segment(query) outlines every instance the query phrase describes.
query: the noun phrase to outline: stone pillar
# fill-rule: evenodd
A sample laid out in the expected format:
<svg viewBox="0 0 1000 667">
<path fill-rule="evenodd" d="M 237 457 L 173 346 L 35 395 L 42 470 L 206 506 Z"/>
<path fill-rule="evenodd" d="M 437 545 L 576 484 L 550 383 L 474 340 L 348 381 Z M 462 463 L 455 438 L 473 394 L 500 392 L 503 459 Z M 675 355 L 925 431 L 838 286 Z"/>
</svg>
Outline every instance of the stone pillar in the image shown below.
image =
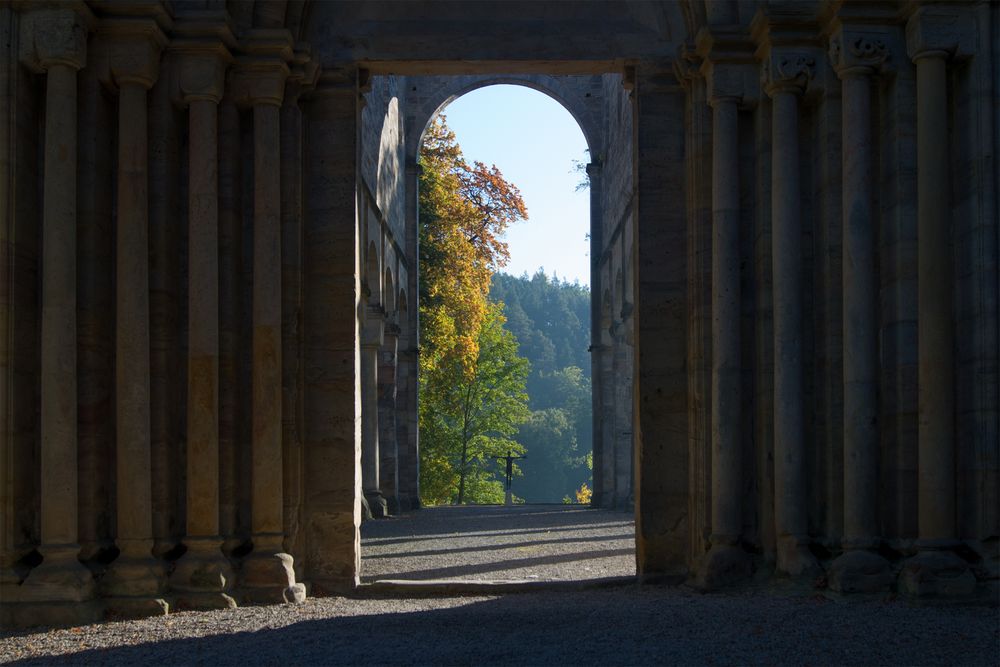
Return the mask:
<svg viewBox="0 0 1000 667">
<path fill-rule="evenodd" d="M 419 309 L 417 301 L 419 274 L 415 269 L 407 272 L 406 290 L 408 301 L 406 311 L 407 322 L 399 322 L 404 332 L 405 347 L 401 345 L 397 353 L 399 370 L 407 379 L 405 392 L 397 395 L 398 423 L 398 437 L 400 510 L 406 511 L 420 507 L 419 488 L 420 469 L 418 424 L 419 420 Z M 419 193 L 419 176 L 423 169 L 409 158 L 406 167 L 406 206 L 406 251 L 408 257 L 419 257 L 418 239 Z"/>
<path fill-rule="evenodd" d="M 591 506 L 596 507 L 603 507 L 603 476 L 602 463 L 608 451 L 608 445 L 603 440 L 601 430 L 601 350 L 602 343 L 601 329 L 601 297 L 603 290 L 600 280 L 601 257 L 603 252 L 603 233 L 601 212 L 602 200 L 601 162 L 592 162 L 586 165 L 589 186 L 590 204 L 590 246 L 591 340 L 589 350 L 591 357 L 592 399 L 592 488 Z"/>
<path fill-rule="evenodd" d="M 365 310 L 365 319 L 362 333 L 360 367 L 361 373 L 362 458 L 362 484 L 363 492 L 372 516 L 377 518 L 386 516 L 388 512 L 386 501 L 381 492 L 380 475 L 378 403 L 377 384 L 379 350 L 383 342 L 383 314 L 380 305 L 370 303 Z"/>
<path fill-rule="evenodd" d="M 832 565 L 828 576 L 831 589 L 840 593 L 873 593 L 887 590 L 891 583 L 888 562 L 874 551 L 879 542 L 877 525 L 879 438 L 878 422 L 878 325 L 877 304 L 879 284 L 876 268 L 877 221 L 873 207 L 873 145 L 871 133 L 871 77 L 887 58 L 885 41 L 876 35 L 843 31 L 835 35 L 831 43 L 831 58 L 842 83 L 843 173 L 843 250 L 844 452 L 844 553 Z"/>
<path fill-rule="evenodd" d="M 765 90 L 772 100 L 772 180 L 771 187 L 774 348 L 774 432 L 775 528 L 778 572 L 789 576 L 814 578 L 821 571 L 808 546 L 806 475 L 805 410 L 803 371 L 802 235 L 799 151 L 799 99 L 813 73 L 814 59 L 806 53 L 772 50 L 764 66 Z"/>
<path fill-rule="evenodd" d="M 131 20 L 104 24 L 109 81 L 118 87 L 119 107 L 117 214 L 117 267 L 115 356 L 117 545 L 120 553 L 101 580 L 101 591 L 108 599 L 108 611 L 116 616 L 140 616 L 166 613 L 164 567 L 153 555 L 151 454 L 150 343 L 147 92 L 158 77 L 160 52 L 167 40 L 154 21 Z"/>
<path fill-rule="evenodd" d="M 303 338 L 305 422 L 303 522 L 306 546 L 304 575 L 316 593 L 352 590 L 360 578 L 360 400 L 358 307 L 361 300 L 357 203 L 357 75 L 354 70 L 324 71 L 307 108 L 305 176 L 306 214 L 304 218 Z"/>
<path fill-rule="evenodd" d="M 219 385 L 218 166 L 217 135 L 218 105 L 223 93 L 226 67 L 231 57 L 223 43 L 178 41 L 171 46 L 178 51 L 178 72 L 181 101 L 189 107 L 188 356 L 187 427 L 187 485 L 185 554 L 179 559 L 170 580 L 179 608 L 204 609 L 235 607 L 235 600 L 228 594 L 233 582 L 233 570 L 221 550 L 222 540 L 219 534 Z"/>
<path fill-rule="evenodd" d="M 712 384 L 711 392 L 712 466 L 712 519 L 711 546 L 702 563 L 698 576 L 699 585 L 709 588 L 727 584 L 749 575 L 749 562 L 741 546 L 743 481 L 742 426 L 740 235 L 739 128 L 738 110 L 743 94 L 744 71 L 740 64 L 727 62 L 729 45 L 717 63 L 714 55 L 730 40 L 739 41 L 738 33 L 704 36 L 697 48 L 707 58 L 703 67 L 708 80 L 708 99 L 713 112 L 712 173 Z"/>
<path fill-rule="evenodd" d="M 957 545 L 956 523 L 954 361 L 955 338 L 953 304 L 955 290 L 950 202 L 950 162 L 948 136 L 947 62 L 962 42 L 962 15 L 948 8 L 925 6 L 916 10 L 907 23 L 907 47 L 917 73 L 918 304 L 918 543 L 922 552 L 907 561 L 900 576 L 900 590 L 911 595 L 953 597 L 969 596 L 975 589 L 975 579 L 964 561 L 949 550 Z"/>
<path fill-rule="evenodd" d="M 602 483 L 600 490 L 601 508 L 614 508 L 616 475 L 615 470 L 616 459 L 615 452 L 615 378 L 613 368 L 614 358 L 612 342 L 606 342 L 597 350 L 599 365 L 600 385 L 600 435 L 602 446 L 601 461 L 594 461 L 595 471 L 599 470 Z M 606 340 L 611 341 L 614 335 L 611 326 L 606 331 Z"/>
<path fill-rule="evenodd" d="M 150 318 L 151 356 L 151 447 L 154 553 L 161 557 L 175 548 L 182 535 L 172 520 L 177 514 L 181 473 L 179 469 L 181 433 L 180 428 L 183 412 L 181 391 L 185 384 L 180 348 L 180 273 L 178 216 L 182 211 L 179 196 L 180 185 L 178 176 L 180 164 L 179 113 L 171 100 L 172 72 L 172 61 L 165 58 L 161 63 L 160 75 L 150 94 L 149 133 L 151 138 L 149 149 Z"/>
<path fill-rule="evenodd" d="M 91 572 L 78 561 L 77 381 L 76 286 L 77 73 L 85 63 L 87 36 L 82 17 L 67 7 L 32 12 L 23 17 L 21 42 L 27 66 L 46 73 L 42 238 L 40 347 L 41 351 L 40 462 L 40 553 L 44 561 L 31 571 L 18 592 L 26 604 L 20 623 L 36 622 L 77 624 L 95 621 L 100 611 L 91 601 L 96 591 Z M 41 603 L 43 616 L 34 617 L 34 603 Z"/>
<path fill-rule="evenodd" d="M 0 224 L 0 269 L 7 278 L 0 288 L 0 462 L 5 474 L 0 479 L 0 594 L 9 585 L 18 585 L 21 581 L 14 567 L 18 559 L 14 541 L 15 530 L 14 486 L 5 473 L 12 468 L 13 456 L 10 399 L 14 393 L 13 372 L 13 337 L 9 334 L 12 317 L 12 298 L 11 273 L 14 235 L 8 213 Z M 10 52 L 0 55 L 0 118 L 9 119 L 14 111 L 16 103 L 12 90 L 16 74 L 15 60 Z M 13 188 L 13 166 L 8 147 L 8 156 L 0 156 L 0 201 L 8 202 Z M 10 5 L 0 8 L 0 41 L 7 44 L 14 35 L 13 9 Z M 0 145 L 9 147 L 13 145 L 10 122 L 0 123 Z"/>
<path fill-rule="evenodd" d="M 252 436 L 243 417 L 249 415 L 245 398 L 252 391 L 244 375 L 245 353 L 249 354 L 250 336 L 245 335 L 245 322 L 244 219 L 244 171 L 252 174 L 252 165 L 245 165 L 242 114 L 230 87 L 220 102 L 218 115 L 219 183 L 218 251 L 219 261 L 219 478 L 220 534 L 223 538 L 223 553 L 228 554 L 248 546 L 247 521 L 241 519 L 241 512 L 245 513 L 244 500 L 246 484 L 241 465 L 246 448 L 243 443 Z"/>
<path fill-rule="evenodd" d="M 295 582 L 292 556 L 283 552 L 283 501 L 281 313 L 281 226 L 280 179 L 275 177 L 274 166 L 280 162 L 280 111 L 288 69 L 282 56 L 284 51 L 291 57 L 290 47 L 282 41 L 269 42 L 254 40 L 252 32 L 248 38 L 257 57 L 241 62 L 234 76 L 234 88 L 253 108 L 254 142 L 253 310 L 252 359 L 252 487 L 251 518 L 253 551 L 243 564 L 241 585 L 244 597 L 251 602 L 301 602 L 305 596 L 304 586 Z"/>
<path fill-rule="evenodd" d="M 622 319 L 616 323 L 616 333 L 613 348 L 609 352 L 613 359 L 612 364 L 614 371 L 614 497 L 607 504 L 619 510 L 628 510 L 632 508 L 633 442 L 632 438 L 633 426 L 632 414 L 633 410 L 632 398 L 632 359 L 633 347 L 630 342 L 631 305 L 628 301 L 625 281 L 620 284 L 622 309 L 618 313 Z M 624 267 L 630 253 L 623 246 L 622 261 Z"/>
<path fill-rule="evenodd" d="M 78 127 L 88 129 L 78 135 L 77 154 L 77 335 L 78 429 L 79 521 L 80 559 L 87 562 L 108 553 L 113 546 L 114 508 L 110 507 L 115 472 L 111 465 L 115 430 L 114 415 L 114 381 L 115 311 L 114 261 L 114 221 L 113 152 L 116 115 L 114 102 L 108 98 L 99 67 L 92 56 L 78 78 Z"/>
<path fill-rule="evenodd" d="M 377 390 L 379 433 L 379 468 L 381 492 L 386 501 L 389 513 L 395 514 L 399 512 L 399 478 L 398 445 L 396 437 L 397 402 L 397 350 L 400 327 L 394 323 L 386 322 L 384 329 L 383 344 L 379 351 L 379 361 L 377 371 Z"/>
<path fill-rule="evenodd" d="M 283 392 L 282 399 L 284 479 L 283 486 L 285 508 L 284 513 L 285 553 L 302 554 L 304 536 L 300 522 L 302 510 L 303 411 L 302 321 L 303 221 L 303 176 L 302 172 L 303 142 L 302 112 L 299 103 L 300 95 L 314 84 L 318 68 L 310 61 L 308 52 L 300 51 L 295 54 L 292 70 L 285 91 L 281 113 L 281 180 L 282 328 L 282 356 Z M 301 570 L 300 560 L 295 566 Z"/>
</svg>

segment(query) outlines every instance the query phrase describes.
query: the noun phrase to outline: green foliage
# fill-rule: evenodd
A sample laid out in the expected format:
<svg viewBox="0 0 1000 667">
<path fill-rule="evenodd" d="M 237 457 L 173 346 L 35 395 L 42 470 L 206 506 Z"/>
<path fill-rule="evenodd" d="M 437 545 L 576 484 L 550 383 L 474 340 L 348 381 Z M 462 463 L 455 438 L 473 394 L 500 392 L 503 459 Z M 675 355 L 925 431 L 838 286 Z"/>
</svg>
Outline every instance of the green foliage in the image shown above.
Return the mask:
<svg viewBox="0 0 1000 667">
<path fill-rule="evenodd" d="M 590 294 L 586 288 L 547 277 L 541 270 L 529 279 L 526 275 L 520 278 L 499 274 L 494 276 L 490 299 L 505 301 L 509 328 L 518 338 L 521 352 L 533 365 L 527 384 L 532 416 L 520 429 L 517 438 L 528 450 L 529 458 L 522 463 L 523 477 L 514 487 L 529 502 L 572 502 L 583 484 L 591 479 L 592 414 L 589 347 Z"/>
<path fill-rule="evenodd" d="M 447 359 L 423 374 L 420 419 L 422 439 L 421 493 L 426 504 L 474 502 L 479 503 L 503 502 L 504 493 L 496 459 L 510 451 L 516 454 L 524 454 L 525 448 L 513 438 L 519 425 L 529 417 L 525 384 L 529 369 L 528 361 L 519 356 L 517 341 L 505 327 L 501 304 L 489 304 L 477 342 L 478 354 L 470 376 L 459 358 Z"/>
<path fill-rule="evenodd" d="M 589 377 L 590 361 L 589 355 L 590 293 L 586 287 L 550 278 L 541 269 L 531 277 L 516 277 L 504 274 L 494 274 L 490 294 L 491 300 L 505 302 L 508 326 L 521 344 L 521 353 L 531 361 L 534 369 L 539 373 L 551 372 L 570 366 L 577 366 Z M 536 396 L 535 388 L 529 384 L 529 394 Z"/>
<path fill-rule="evenodd" d="M 488 301 L 492 273 L 507 262 L 508 252 L 502 235 L 508 225 L 527 216 L 518 188 L 507 182 L 497 168 L 478 163 L 468 164 L 442 116 L 429 125 L 421 148 L 420 205 L 420 364 L 421 494 L 424 504 L 452 502 L 503 502 L 504 490 L 498 476 L 495 458 L 510 450 L 520 453 L 524 450 L 513 438 L 520 423 L 527 418 L 527 396 L 524 390 L 529 364 L 518 355 L 516 339 L 504 327 L 503 308 Z"/>
</svg>

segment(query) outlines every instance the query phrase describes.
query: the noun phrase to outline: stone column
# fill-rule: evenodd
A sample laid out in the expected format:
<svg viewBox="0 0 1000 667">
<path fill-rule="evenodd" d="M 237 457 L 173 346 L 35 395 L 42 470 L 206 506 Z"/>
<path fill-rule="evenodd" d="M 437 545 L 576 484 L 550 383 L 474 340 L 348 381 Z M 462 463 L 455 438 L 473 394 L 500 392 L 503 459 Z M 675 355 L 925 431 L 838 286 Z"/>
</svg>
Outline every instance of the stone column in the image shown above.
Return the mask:
<svg viewBox="0 0 1000 667">
<path fill-rule="evenodd" d="M 387 504 L 381 492 L 379 452 L 379 426 L 377 384 L 379 350 L 383 342 L 383 314 L 380 305 L 370 303 L 365 310 L 365 319 L 362 332 L 360 365 L 361 373 L 362 458 L 362 484 L 363 492 L 372 516 L 377 518 L 386 516 L 388 512 Z"/>
<path fill-rule="evenodd" d="M 615 473 L 616 458 L 615 451 L 615 378 L 613 370 L 614 358 L 613 350 L 614 324 L 607 331 L 607 343 L 603 344 L 598 351 L 600 374 L 600 434 L 602 445 L 602 459 L 594 462 L 596 471 L 599 464 L 602 483 L 600 489 L 601 503 L 600 507 L 609 509 L 614 507 L 616 474 Z"/>
<path fill-rule="evenodd" d="M 219 468 L 220 534 L 223 538 L 223 554 L 232 554 L 235 550 L 249 546 L 246 521 L 242 519 L 246 482 L 241 465 L 246 448 L 243 443 L 251 437 L 243 416 L 249 416 L 245 398 L 251 392 L 243 373 L 245 364 L 244 353 L 249 352 L 251 340 L 244 332 L 246 284 L 244 266 L 244 170 L 252 174 L 252 165 L 245 165 L 242 115 L 230 87 L 220 102 L 218 116 L 218 142 L 219 156 L 218 171 L 219 193 L 218 233 L 219 261 Z"/>
<path fill-rule="evenodd" d="M 887 57 L 885 41 L 877 36 L 842 32 L 834 36 L 830 50 L 831 58 L 842 83 L 843 254 L 844 446 L 844 554 L 833 563 L 828 576 L 831 589 L 840 593 L 872 593 L 887 590 L 891 583 L 888 562 L 873 551 L 879 544 L 877 521 L 879 437 L 878 424 L 878 327 L 877 304 L 879 284 L 876 268 L 877 223 L 872 198 L 873 156 L 871 129 L 871 78 Z"/>
<path fill-rule="evenodd" d="M 10 334 L 12 297 L 11 278 L 13 237 L 9 216 L 0 225 L 0 269 L 7 278 L 0 291 L 0 465 L 5 473 L 0 478 L 0 596 L 6 587 L 21 584 L 14 566 L 18 558 L 14 542 L 15 529 L 14 488 L 5 471 L 12 469 L 13 456 L 10 399 L 14 392 L 13 373 L 13 338 Z M 16 106 L 11 84 L 16 75 L 14 55 L 8 52 L 0 56 L 0 118 L 9 119 Z M 8 147 L 8 156 L 0 156 L 0 201 L 8 202 L 13 188 L 13 169 Z M 13 8 L 8 5 L 0 9 L 0 40 L 7 44 L 14 35 Z M 11 122 L 0 123 L 0 145 L 10 147 L 12 143 Z"/>
<path fill-rule="evenodd" d="M 419 310 L 417 300 L 419 274 L 415 269 L 407 272 L 406 292 L 409 302 L 406 309 L 406 321 L 400 323 L 405 333 L 397 353 L 399 370 L 406 376 L 406 391 L 397 395 L 398 423 L 399 482 L 400 510 L 406 511 L 420 507 L 419 488 L 420 471 L 418 422 L 419 418 Z M 419 190 L 419 179 L 422 169 L 412 158 L 408 158 L 405 169 L 406 177 L 406 231 L 405 235 L 407 256 L 415 258 L 419 256 L 418 240 Z"/>
<path fill-rule="evenodd" d="M 42 233 L 40 354 L 41 358 L 40 451 L 40 553 L 44 561 L 30 572 L 18 593 L 27 604 L 21 622 L 71 623 L 76 624 L 94 621 L 100 612 L 90 601 L 96 593 L 91 572 L 78 561 L 78 535 L 76 282 L 77 74 L 86 60 L 87 35 L 81 16 L 69 9 L 43 9 L 23 17 L 21 38 L 27 66 L 46 73 Z M 32 603 L 41 603 L 40 615 L 35 618 Z"/>
<path fill-rule="evenodd" d="M 589 186 L 590 204 L 590 248 L 591 340 L 589 350 L 591 357 L 592 398 L 592 476 L 593 474 L 591 505 L 595 507 L 601 507 L 603 503 L 603 472 L 601 465 L 608 449 L 607 443 L 603 441 L 601 430 L 601 297 L 604 291 L 600 283 L 600 269 L 603 250 L 603 233 L 601 211 L 602 182 L 601 177 L 601 162 L 592 162 L 586 165 Z"/>
<path fill-rule="evenodd" d="M 141 616 L 167 613 L 168 605 L 164 600 L 165 574 L 162 563 L 153 557 L 151 454 L 149 246 L 147 95 L 158 75 L 160 53 L 167 40 L 154 21 L 132 20 L 105 24 L 109 81 L 118 86 L 119 108 L 117 215 L 117 268 L 115 357 L 117 545 L 120 553 L 100 582 L 102 593 L 108 597 L 108 611 L 117 616 Z"/>
<path fill-rule="evenodd" d="M 79 520 L 80 560 L 90 561 L 113 548 L 114 509 L 108 506 L 114 483 L 114 470 L 111 466 L 115 428 L 114 398 L 115 295 L 114 272 L 114 231 L 112 227 L 115 189 L 112 185 L 114 157 L 109 147 L 114 147 L 115 104 L 108 98 L 99 67 L 91 54 L 89 65 L 82 70 L 78 79 L 78 127 L 88 129 L 79 135 L 77 146 L 77 336 L 78 430 Z"/>
<path fill-rule="evenodd" d="M 280 180 L 274 170 L 280 159 L 280 111 L 288 69 L 280 55 L 283 49 L 290 50 L 282 41 L 269 43 L 251 42 L 255 51 L 277 51 L 272 57 L 265 56 L 241 62 L 234 76 L 234 87 L 253 107 L 254 141 L 254 178 L 252 392 L 252 496 L 251 529 L 253 551 L 243 564 L 241 575 L 244 598 L 254 602 L 301 602 L 305 596 L 304 586 L 295 582 L 292 557 L 283 551 L 283 502 L 281 313 L 281 225 Z"/>
<path fill-rule="evenodd" d="M 228 594 L 233 582 L 233 570 L 221 550 L 222 540 L 219 534 L 219 385 L 218 214 L 218 105 L 223 93 L 226 67 L 231 57 L 223 43 L 179 41 L 174 44 L 179 56 L 178 72 L 181 100 L 189 109 L 188 352 L 187 431 L 187 485 L 185 554 L 179 559 L 170 579 L 180 608 L 204 609 L 234 607 L 236 602 Z"/>
<path fill-rule="evenodd" d="M 377 372 L 377 385 L 379 436 L 379 460 L 380 488 L 390 513 L 395 514 L 399 512 L 399 478 L 398 445 L 396 437 L 397 389 L 397 350 L 400 328 L 396 323 L 386 322 L 384 329 L 383 344 L 379 351 L 379 360 Z"/>
<path fill-rule="evenodd" d="M 961 15 L 947 9 L 932 6 L 918 8 L 907 24 L 907 47 L 917 71 L 918 306 L 918 534 L 921 553 L 907 561 L 900 576 L 900 590 L 912 595 L 955 597 L 969 595 L 975 590 L 975 579 L 963 560 L 949 550 L 957 545 L 956 526 L 954 360 L 954 279 L 948 134 L 947 61 L 962 41 Z"/>
<path fill-rule="evenodd" d="M 314 84 L 318 69 L 309 59 L 308 52 L 300 51 L 295 54 L 294 64 L 285 91 L 281 113 L 281 179 L 282 328 L 282 354 L 283 394 L 282 399 L 284 479 L 283 486 L 285 508 L 284 513 L 285 553 L 303 554 L 303 534 L 300 522 L 303 498 L 303 418 L 302 311 L 303 303 L 302 282 L 303 260 L 303 159 L 303 132 L 302 113 L 299 103 L 300 95 Z M 301 562 L 297 561 L 295 566 L 301 570 Z"/>
<path fill-rule="evenodd" d="M 165 59 L 161 62 L 159 77 L 150 94 L 149 132 L 151 141 L 149 147 L 150 320 L 151 354 L 151 447 L 154 553 L 161 557 L 175 548 L 182 535 L 172 520 L 177 514 L 180 482 L 180 424 L 183 411 L 181 392 L 184 385 L 183 369 L 180 363 L 180 274 L 178 214 L 184 204 L 178 201 L 180 154 L 179 125 L 180 115 L 171 99 L 172 74 L 165 70 L 173 68 L 172 61 Z"/>
<path fill-rule="evenodd" d="M 305 423 L 303 455 L 304 498 L 303 521 L 306 548 L 304 574 L 316 592 L 351 590 L 359 581 L 360 563 L 360 400 L 358 307 L 362 300 L 359 272 L 359 231 L 357 209 L 357 74 L 355 70 L 324 71 L 307 108 L 304 173 L 306 212 L 304 217 L 303 336 Z"/>
<path fill-rule="evenodd" d="M 814 59 L 807 54 L 773 50 L 764 66 L 765 90 L 772 100 L 772 182 L 771 187 L 774 348 L 774 410 L 775 526 L 778 572 L 789 576 L 813 578 L 821 572 L 818 563 L 809 550 L 805 458 L 805 416 L 802 350 L 803 346 L 802 289 L 802 226 L 800 206 L 801 192 L 799 173 L 799 99 L 813 73 Z"/>
<path fill-rule="evenodd" d="M 739 72 L 723 65 L 712 65 L 709 60 L 709 102 L 713 110 L 712 197 L 712 387 L 711 396 L 712 422 L 712 519 L 711 548 L 705 557 L 699 577 L 699 584 L 709 588 L 729 583 L 749 575 L 749 563 L 741 546 L 743 477 L 740 309 L 741 299 L 740 276 L 740 200 L 738 130 L 738 105 L 741 97 L 734 93 L 740 88 L 729 79 L 739 79 Z"/>
</svg>

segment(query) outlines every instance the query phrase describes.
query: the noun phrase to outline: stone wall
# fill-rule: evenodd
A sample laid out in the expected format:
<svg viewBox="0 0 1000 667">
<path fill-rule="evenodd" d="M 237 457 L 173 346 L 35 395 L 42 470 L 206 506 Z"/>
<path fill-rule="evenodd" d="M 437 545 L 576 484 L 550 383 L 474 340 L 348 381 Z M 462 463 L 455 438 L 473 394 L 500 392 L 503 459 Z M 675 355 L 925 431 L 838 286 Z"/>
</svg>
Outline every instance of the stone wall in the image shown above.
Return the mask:
<svg viewBox="0 0 1000 667">
<path fill-rule="evenodd" d="M 636 563 L 643 580 L 688 581 L 711 590 L 752 578 L 825 585 L 838 594 L 893 591 L 920 599 L 995 597 L 1000 575 L 1000 370 L 997 192 L 1000 188 L 1000 6 L 994 3 L 712 2 L 590 3 L 477 3 L 472 11 L 423 20 L 421 4 L 259 2 L 204 9 L 200 3 L 7 3 L 0 11 L 0 451 L 0 623 L 82 623 L 100 617 L 302 599 L 304 580 L 316 595 L 353 589 L 359 580 L 361 515 L 417 505 L 417 141 L 424 125 L 446 101 L 475 87 L 501 81 L 533 86 L 559 98 L 580 122 L 591 148 L 595 504 L 636 508 Z"/>
</svg>

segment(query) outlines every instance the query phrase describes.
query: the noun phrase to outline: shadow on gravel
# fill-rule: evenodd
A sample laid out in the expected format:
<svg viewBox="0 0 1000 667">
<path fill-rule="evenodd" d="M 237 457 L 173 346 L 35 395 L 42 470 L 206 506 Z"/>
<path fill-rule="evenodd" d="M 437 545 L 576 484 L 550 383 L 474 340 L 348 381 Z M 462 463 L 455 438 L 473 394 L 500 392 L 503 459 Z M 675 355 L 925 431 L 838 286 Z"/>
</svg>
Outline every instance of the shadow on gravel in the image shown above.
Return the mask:
<svg viewBox="0 0 1000 667">
<path fill-rule="evenodd" d="M 406 532 L 406 537 L 376 537 L 372 535 L 375 529 L 370 529 L 367 535 L 362 537 L 373 544 L 385 545 L 410 543 L 419 540 L 458 540 L 470 537 L 477 537 L 511 535 L 511 536 L 566 532 L 578 532 L 582 530 L 596 530 L 621 527 L 627 525 L 631 528 L 631 523 L 622 522 L 588 523 L 583 526 L 578 525 L 562 527 L 524 528 L 510 528 L 503 530 L 465 530 L 459 533 L 442 533 L 429 530 L 430 526 L 418 528 L 409 533 L 410 525 L 405 523 L 411 514 L 401 517 L 393 517 L 386 520 L 378 520 L 377 524 L 386 525 L 391 525 L 397 522 L 404 525 L 400 528 L 379 528 L 378 535 L 393 531 Z"/>
<path fill-rule="evenodd" d="M 633 548 L 621 549 L 591 550 L 557 555 L 522 558 L 506 558 L 490 562 L 465 565 L 437 567 L 432 570 L 416 570 L 393 573 L 392 577 L 398 579 L 416 579 L 429 577 L 444 579 L 460 578 L 466 576 L 560 564 L 584 563 L 601 558 L 621 556 L 631 556 L 634 552 Z"/>
<path fill-rule="evenodd" d="M 577 538 L 562 538 L 554 539 L 529 541 L 498 545 L 458 548 L 448 548 L 433 550 L 404 551 L 396 553 L 381 555 L 380 558 L 386 559 L 416 557 L 425 557 L 448 554 L 480 552 L 487 551 L 495 552 L 499 550 L 504 550 L 535 547 L 541 545 L 576 544 L 581 541 Z M 621 537 L 616 535 L 591 537 L 587 541 L 591 543 L 607 541 L 621 541 Z M 591 551 L 588 558 L 595 557 Z M 401 542 L 413 542 L 413 540 L 405 540 Z M 633 550 L 625 550 L 630 554 Z"/>
<path fill-rule="evenodd" d="M 634 522 L 629 513 L 567 505 L 516 505 L 508 506 L 451 506 L 427 508 L 383 520 L 366 521 L 362 527 L 362 578 L 366 583 L 382 579 L 405 580 L 448 579 L 497 579 L 528 578 L 545 581 L 583 581 L 609 577 L 626 577 L 635 575 Z"/>
<path fill-rule="evenodd" d="M 85 650 L 67 657 L 14 662 L 23 665 L 81 664 L 90 665 L 182 664 L 187 665 L 335 664 L 342 665 L 446 665 L 697 664 L 992 664 L 997 660 L 996 616 L 983 610 L 919 609 L 892 603 L 841 605 L 811 598 L 779 599 L 773 597 L 697 596 L 673 589 L 632 587 L 627 589 L 579 593 L 514 595 L 491 599 L 476 599 L 462 606 L 409 613 L 393 613 L 390 600 L 375 609 L 386 609 L 386 613 L 303 621 L 278 628 L 198 638 L 176 639 L 103 650 Z M 225 617 L 205 621 L 224 631 Z M 290 606 L 279 609 L 294 617 L 300 608 Z"/>
</svg>

